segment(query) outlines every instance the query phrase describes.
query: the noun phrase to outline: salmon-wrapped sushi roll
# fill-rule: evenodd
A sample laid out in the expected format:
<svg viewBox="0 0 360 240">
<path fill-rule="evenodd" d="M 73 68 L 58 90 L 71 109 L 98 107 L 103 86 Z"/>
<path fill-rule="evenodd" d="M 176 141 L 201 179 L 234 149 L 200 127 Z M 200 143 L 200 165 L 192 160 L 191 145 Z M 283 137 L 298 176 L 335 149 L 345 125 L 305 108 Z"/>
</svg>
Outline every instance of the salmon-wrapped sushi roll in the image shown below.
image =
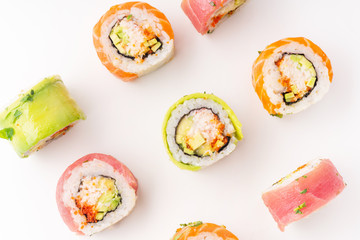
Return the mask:
<svg viewBox="0 0 360 240">
<path fill-rule="evenodd" d="M 344 183 L 343 179 L 331 161 L 327 159 L 316 159 L 298 168 L 297 170 L 283 178 L 274 184 L 270 189 L 263 193 L 262 197 L 265 204 L 268 208 L 274 219 L 277 223 L 280 230 L 284 231 L 285 227 L 290 223 L 296 221 L 305 217 L 326 204 L 342 192 L 346 184 Z"/>
<path fill-rule="evenodd" d="M 186 15 L 187 15 L 193 24 L 197 31 L 203 35 L 207 33 L 213 32 L 216 27 L 227 18 L 233 14 L 246 0 L 183 0 L 181 6 Z"/>
<path fill-rule="evenodd" d="M 55 139 L 66 134 L 79 120 L 84 120 L 86 117 L 69 93 L 60 77 L 57 75 L 45 78 L 45 79 L 21 95 L 18 99 L 4 110 L 0 115 L 0 137 L 9 140 L 13 146 L 17 154 L 21 157 L 27 157 L 32 153 L 41 149 Z"/>
<path fill-rule="evenodd" d="M 333 77 L 333 73 L 330 61 L 324 52 L 316 45 L 308 39 L 301 37 L 295 38 L 288 38 L 280 40 L 267 46 L 260 54 L 253 65 L 252 78 L 253 85 L 265 109 L 272 115 L 281 117 L 284 115 L 296 113 L 301 111 L 320 100 L 327 92 Z"/>
<path fill-rule="evenodd" d="M 128 168 L 110 155 L 96 153 L 89 154 L 81 158 L 69 166 L 61 176 L 58 182 L 56 192 L 56 198 L 59 211 L 64 221 L 71 231 L 75 232 L 82 235 L 91 235 L 103 230 L 119 221 L 130 213 L 134 207 L 136 202 L 138 185 L 137 180 Z"/>
<path fill-rule="evenodd" d="M 205 240 L 203 239 L 212 240 L 238 240 L 238 239 L 234 234 L 227 230 L 225 226 L 221 226 L 211 223 L 203 223 L 200 221 L 196 222 L 195 222 L 187 224 L 181 224 L 181 228 L 177 229 L 176 233 L 175 234 L 171 239 L 172 240 Z"/>
<path fill-rule="evenodd" d="M 171 160 L 179 167 L 183 169 L 196 171 L 202 168 L 213 164 L 228 155 L 235 149 L 237 142 L 243 138 L 241 130 L 241 124 L 232 110 L 223 100 L 211 94 L 199 93 L 195 93 L 184 97 L 177 101 L 168 111 L 165 117 L 163 125 L 163 138 L 166 148 Z"/>
<path fill-rule="evenodd" d="M 125 81 L 131 81 L 158 68 L 170 60 L 174 54 L 174 36 L 172 28 L 166 16 L 157 9 L 146 3 L 140 2 L 128 2 L 111 7 L 93 28 L 93 40 L 98 56 L 103 64 L 111 73 Z"/>
</svg>

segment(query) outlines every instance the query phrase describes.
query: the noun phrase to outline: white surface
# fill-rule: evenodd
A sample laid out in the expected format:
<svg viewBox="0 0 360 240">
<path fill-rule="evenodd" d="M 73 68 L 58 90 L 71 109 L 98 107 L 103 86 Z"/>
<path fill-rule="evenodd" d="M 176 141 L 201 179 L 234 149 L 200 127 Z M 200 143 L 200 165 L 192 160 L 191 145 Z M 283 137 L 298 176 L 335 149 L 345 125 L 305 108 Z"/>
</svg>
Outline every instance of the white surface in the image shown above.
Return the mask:
<svg viewBox="0 0 360 240">
<path fill-rule="evenodd" d="M 359 204 L 360 200 L 359 121 L 360 92 L 359 69 L 359 13 L 360 5 L 357 1 L 311 0 L 298 1 L 280 0 L 251 0 L 209 36 L 199 35 L 180 8 L 180 1 L 168 0 L 149 0 L 148 2 L 164 12 L 172 24 L 175 34 L 176 54 L 172 61 L 160 69 L 131 83 L 125 83 L 111 75 L 99 61 L 92 43 L 92 28 L 102 14 L 119 1 L 84 0 L 70 1 L 2 1 L 0 9 L 1 48 L 0 71 L 1 86 L 0 105 L 5 105 L 19 93 L 49 75 L 60 74 L 72 95 L 88 116 L 87 120 L 79 123 L 68 134 L 27 159 L 19 159 L 7 141 L 0 141 L 1 163 L 1 216 L 0 221 L 1 239 L 82 239 L 68 230 L 59 215 L 55 200 L 55 189 L 58 179 L 67 166 L 84 155 L 95 151 L 113 155 L 128 166 L 139 180 L 139 198 L 133 213 L 110 229 L 94 235 L 90 239 L 169 239 L 181 223 L 199 220 L 223 224 L 241 239 L 292 239 L 359 239 L 360 231 Z M 281 119 L 269 116 L 262 106 L 251 84 L 251 67 L 260 50 L 272 42 L 289 36 L 304 36 L 318 44 L 332 60 L 334 80 L 329 92 L 322 101 L 301 113 Z M 210 167 L 199 172 L 180 170 L 168 160 L 161 137 L 161 125 L 167 109 L 181 96 L 200 91 L 212 92 L 228 103 L 243 124 L 244 139 L 230 156 Z M 280 232 L 261 199 L 261 192 L 278 179 L 317 156 L 330 157 L 348 184 L 344 192 L 326 206 L 305 219 L 290 225 L 284 233 Z"/>
</svg>

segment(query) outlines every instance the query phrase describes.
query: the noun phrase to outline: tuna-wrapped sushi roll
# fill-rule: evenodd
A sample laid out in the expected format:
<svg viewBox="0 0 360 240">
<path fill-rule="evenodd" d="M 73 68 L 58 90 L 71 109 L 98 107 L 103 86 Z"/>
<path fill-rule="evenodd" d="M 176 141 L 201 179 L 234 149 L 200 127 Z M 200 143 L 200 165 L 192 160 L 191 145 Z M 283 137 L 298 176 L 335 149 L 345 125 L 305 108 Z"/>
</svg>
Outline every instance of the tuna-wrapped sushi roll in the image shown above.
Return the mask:
<svg viewBox="0 0 360 240">
<path fill-rule="evenodd" d="M 86 118 L 85 115 L 71 97 L 64 84 L 59 76 L 52 76 L 45 79 L 29 90 L 21 95 L 16 101 L 5 109 L 0 115 L 0 137 L 7 139 L 11 142 L 17 154 L 21 157 L 26 157 L 33 152 L 37 151 L 56 138 L 63 135 L 80 120 Z"/>
<path fill-rule="evenodd" d="M 308 39 L 301 37 L 295 38 L 288 38 L 280 40 L 267 46 L 260 54 L 253 65 L 252 80 L 253 85 L 265 109 L 272 115 L 281 117 L 285 115 L 296 113 L 301 111 L 320 100 L 327 92 L 333 77 L 332 67 L 330 61 L 324 52 L 316 45 Z"/>
<path fill-rule="evenodd" d="M 335 167 L 329 159 L 316 159 L 298 168 L 297 170 L 276 182 L 270 189 L 263 193 L 262 198 L 265 204 L 268 208 L 274 219 L 277 223 L 280 230 L 284 231 L 285 227 L 290 223 L 296 221 L 305 217 L 326 204 L 331 200 L 341 193 L 345 186 L 343 179 Z"/>
<path fill-rule="evenodd" d="M 183 0 L 181 6 L 186 15 L 187 15 L 198 32 L 204 35 L 204 34 L 213 32 L 216 27 L 227 18 L 233 14 L 246 0 Z"/>
<path fill-rule="evenodd" d="M 136 202 L 138 185 L 137 180 L 127 167 L 110 155 L 95 153 L 84 156 L 69 166 L 62 175 L 58 182 L 56 192 L 56 198 L 59 211 L 64 221 L 71 231 L 75 232 L 82 235 L 90 235 L 103 230 L 119 221 L 129 214 L 134 207 Z"/>
<path fill-rule="evenodd" d="M 224 101 L 217 97 L 211 94 L 195 93 L 184 97 L 177 101 L 168 111 L 165 117 L 163 127 L 163 138 L 166 148 L 171 160 L 180 168 L 195 171 L 212 164 L 216 162 L 232 152 L 235 148 L 238 141 L 242 139 L 241 125 L 234 113 Z"/>
<path fill-rule="evenodd" d="M 125 81 L 131 81 L 158 68 L 171 60 L 174 54 L 174 34 L 171 26 L 165 15 L 157 9 L 146 3 L 140 2 L 128 2 L 111 7 L 101 18 L 95 26 L 93 30 L 93 40 L 98 56 L 103 64 L 111 73 Z"/>
<path fill-rule="evenodd" d="M 172 240 L 205 240 L 203 239 L 210 240 L 238 240 L 238 239 L 234 234 L 227 230 L 225 226 L 221 226 L 211 223 L 203 223 L 200 221 L 196 222 L 195 222 L 187 224 L 181 224 L 181 228 L 177 229 L 176 233 L 175 234 L 171 239 Z"/>
</svg>

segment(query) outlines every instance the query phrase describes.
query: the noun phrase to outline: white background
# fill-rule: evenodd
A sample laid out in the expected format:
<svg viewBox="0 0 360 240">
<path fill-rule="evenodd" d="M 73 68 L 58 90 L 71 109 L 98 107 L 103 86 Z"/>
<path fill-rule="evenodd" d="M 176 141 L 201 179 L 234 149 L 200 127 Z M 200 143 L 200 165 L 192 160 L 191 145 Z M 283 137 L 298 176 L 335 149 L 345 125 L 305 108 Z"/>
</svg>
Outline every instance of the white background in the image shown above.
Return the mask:
<svg viewBox="0 0 360 240">
<path fill-rule="evenodd" d="M 5 106 L 13 100 L 21 90 L 26 90 L 46 76 L 60 74 L 70 92 L 87 115 L 87 120 L 81 122 L 66 135 L 26 159 L 19 159 L 8 142 L 0 141 L 1 164 L 0 185 L 0 239 L 86 239 L 70 232 L 58 213 L 55 198 L 57 180 L 68 165 L 84 155 L 94 152 L 111 154 L 129 167 L 138 179 L 139 185 L 137 205 L 131 214 L 113 227 L 95 235 L 90 239 L 169 239 L 181 223 L 200 220 L 224 225 L 240 239 L 291 239 L 360 239 L 360 170 L 359 135 L 360 80 L 359 65 L 360 22 L 358 1 L 312 0 L 250 0 L 211 35 L 200 36 L 180 8 L 180 1 L 168 0 L 147 0 L 151 4 L 164 12 L 172 24 L 175 34 L 176 53 L 174 59 L 162 68 L 131 83 L 125 83 L 111 75 L 99 61 L 92 43 L 92 27 L 111 6 L 123 1 L 86 0 L 38 1 L 0 1 L 0 78 L 1 84 L 0 105 Z M 269 116 L 262 106 L 251 84 L 251 67 L 258 54 L 267 45 L 283 37 L 305 36 L 320 46 L 331 60 L 334 72 L 334 79 L 329 92 L 321 102 L 298 114 L 280 119 Z M 162 141 L 161 128 L 165 113 L 174 102 L 184 95 L 204 91 L 215 94 L 229 104 L 243 125 L 244 138 L 231 155 L 212 166 L 199 172 L 181 170 L 168 160 Z M 288 226 L 284 233 L 280 232 L 261 199 L 261 193 L 277 180 L 306 162 L 318 156 L 329 157 L 349 185 L 336 199 L 307 218 Z"/>
</svg>

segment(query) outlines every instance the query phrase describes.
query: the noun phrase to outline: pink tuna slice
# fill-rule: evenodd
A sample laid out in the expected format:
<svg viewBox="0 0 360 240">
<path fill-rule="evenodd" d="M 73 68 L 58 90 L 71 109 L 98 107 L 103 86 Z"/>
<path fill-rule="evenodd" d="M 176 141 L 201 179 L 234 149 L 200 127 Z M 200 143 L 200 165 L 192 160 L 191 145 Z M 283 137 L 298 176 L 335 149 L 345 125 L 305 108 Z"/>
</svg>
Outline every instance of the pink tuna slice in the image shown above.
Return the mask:
<svg viewBox="0 0 360 240">
<path fill-rule="evenodd" d="M 61 216 L 62 216 L 63 220 L 70 230 L 79 234 L 84 235 L 84 233 L 79 230 L 79 226 L 73 219 L 71 213 L 71 209 L 65 206 L 64 202 L 62 200 L 63 190 L 63 186 L 65 182 L 72 174 L 72 170 L 81 165 L 85 162 L 93 161 L 95 159 L 105 162 L 112 166 L 114 170 L 121 174 L 126 180 L 129 185 L 137 192 L 138 186 L 137 180 L 130 170 L 123 164 L 113 157 L 112 156 L 99 153 L 92 153 L 94 154 L 89 154 L 83 157 L 76 161 L 67 168 L 62 175 L 59 180 L 57 185 L 56 194 L 56 199 L 59 211 Z"/>
<path fill-rule="evenodd" d="M 209 29 L 209 23 L 211 18 L 215 11 L 222 7 L 229 0 L 183 0 L 181 6 L 186 15 L 187 15 L 193 24 L 197 31 L 203 35 L 206 34 Z"/>
<path fill-rule="evenodd" d="M 323 206 L 338 195 L 345 188 L 345 183 L 335 167 L 329 159 L 321 159 L 310 162 L 299 168 L 294 172 L 273 185 L 273 188 L 263 194 L 262 198 L 265 204 L 268 208 L 274 219 L 278 224 L 279 229 L 283 231 L 288 224 L 303 218 Z M 282 185 L 283 181 L 287 184 Z M 294 175 L 299 178 L 293 178 Z"/>
</svg>

